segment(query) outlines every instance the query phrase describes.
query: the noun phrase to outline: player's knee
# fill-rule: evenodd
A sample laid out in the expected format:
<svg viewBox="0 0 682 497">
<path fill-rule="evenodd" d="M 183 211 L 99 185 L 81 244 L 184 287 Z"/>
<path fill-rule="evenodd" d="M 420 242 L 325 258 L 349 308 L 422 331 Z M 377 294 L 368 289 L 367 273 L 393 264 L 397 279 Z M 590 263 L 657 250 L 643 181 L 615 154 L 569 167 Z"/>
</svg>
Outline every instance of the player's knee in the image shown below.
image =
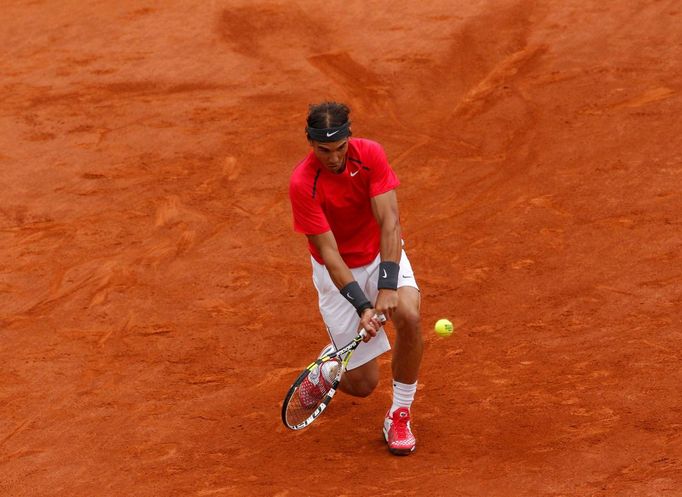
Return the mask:
<svg viewBox="0 0 682 497">
<path fill-rule="evenodd" d="M 406 339 L 421 340 L 421 324 L 420 315 L 418 309 L 405 309 L 395 315 L 393 319 L 396 330 L 396 332 Z"/>
<path fill-rule="evenodd" d="M 357 370 L 349 371 L 344 377 L 342 381 L 342 388 L 345 392 L 357 397 L 367 397 L 373 392 L 378 384 L 379 378 L 378 370 L 374 366 Z"/>
<path fill-rule="evenodd" d="M 378 384 L 378 378 L 364 378 L 358 382 L 354 386 L 354 395 L 358 397 L 366 397 L 370 395 L 375 389 Z"/>
</svg>

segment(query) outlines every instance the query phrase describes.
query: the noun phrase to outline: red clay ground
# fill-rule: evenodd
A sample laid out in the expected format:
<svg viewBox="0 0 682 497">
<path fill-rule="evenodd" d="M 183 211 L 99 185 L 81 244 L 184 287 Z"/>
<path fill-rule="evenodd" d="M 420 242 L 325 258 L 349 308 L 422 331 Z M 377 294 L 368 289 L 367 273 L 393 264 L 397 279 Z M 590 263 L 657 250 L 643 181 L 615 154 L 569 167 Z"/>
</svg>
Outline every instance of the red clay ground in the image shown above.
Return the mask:
<svg viewBox="0 0 682 497">
<path fill-rule="evenodd" d="M 682 496 L 681 310 L 682 306 L 682 98 L 682 8 L 679 1 L 599 0 L 572 2 L 518 0 L 383 2 L 368 11 L 364 2 L 314 1 L 2 2 L 0 44 L 0 494 L 4 496 L 506 496 Z M 295 373 L 325 341 L 312 287 L 304 238 L 292 232 L 286 184 L 292 167 L 308 151 L 302 130 L 308 103 L 330 98 L 346 101 L 353 108 L 354 134 L 382 141 L 402 181 L 399 194 L 407 246 L 422 289 L 426 350 L 414 414 L 419 450 L 408 459 L 389 456 L 379 432 L 391 391 L 386 358 L 379 392 L 363 401 L 340 396 L 319 422 L 299 434 L 284 430 L 279 419 L 280 401 Z M 451 317 L 458 333 L 445 341 L 430 331 L 439 317 Z"/>
</svg>

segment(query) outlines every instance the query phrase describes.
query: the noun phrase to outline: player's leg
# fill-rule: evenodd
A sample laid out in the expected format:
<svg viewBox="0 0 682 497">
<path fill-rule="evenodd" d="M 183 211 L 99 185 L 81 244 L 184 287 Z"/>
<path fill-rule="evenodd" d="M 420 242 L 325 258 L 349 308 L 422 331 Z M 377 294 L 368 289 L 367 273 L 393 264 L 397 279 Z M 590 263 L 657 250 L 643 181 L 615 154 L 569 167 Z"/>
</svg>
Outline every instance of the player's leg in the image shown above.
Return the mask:
<svg viewBox="0 0 682 497">
<path fill-rule="evenodd" d="M 398 289 L 398 306 L 392 317 L 395 334 L 392 362 L 393 384 L 393 396 L 392 403 L 385 417 L 383 431 L 390 450 L 393 454 L 405 455 L 411 453 L 416 448 L 416 441 L 411 429 L 411 408 L 417 388 L 417 381 L 423 350 L 420 321 L 420 293 L 409 260 L 404 251 L 401 256 Z"/>
<path fill-rule="evenodd" d="M 395 332 L 392 363 L 393 379 L 401 383 L 413 384 L 417 381 L 423 350 L 423 344 L 420 321 L 420 307 L 421 297 L 411 264 L 404 250 L 401 255 L 398 283 L 398 306 L 392 317 L 392 321 Z M 376 300 L 378 293 L 377 286 L 379 266 L 379 259 L 366 268 L 370 275 L 364 289 L 371 301 Z"/>
<path fill-rule="evenodd" d="M 393 349 L 392 366 L 393 377 L 395 381 L 405 384 L 414 384 L 417 380 L 423 352 L 423 343 L 420 320 L 420 291 L 412 286 L 404 286 L 398 289 L 399 304 L 392 318 L 395 331 L 395 337 Z"/>
</svg>

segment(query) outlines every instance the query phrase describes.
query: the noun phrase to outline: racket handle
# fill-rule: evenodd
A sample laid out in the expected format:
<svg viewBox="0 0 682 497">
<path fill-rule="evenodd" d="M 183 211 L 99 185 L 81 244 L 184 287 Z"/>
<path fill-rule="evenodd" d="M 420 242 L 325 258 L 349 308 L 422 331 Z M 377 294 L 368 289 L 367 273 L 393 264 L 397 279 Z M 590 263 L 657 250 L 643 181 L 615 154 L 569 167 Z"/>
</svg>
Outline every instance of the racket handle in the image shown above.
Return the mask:
<svg viewBox="0 0 682 497">
<path fill-rule="evenodd" d="M 376 314 L 374 317 L 378 319 L 382 324 L 386 322 L 386 318 L 385 318 L 384 314 Z M 363 328 L 362 328 L 359 333 L 359 334 L 363 339 L 367 337 L 367 331 Z"/>
</svg>

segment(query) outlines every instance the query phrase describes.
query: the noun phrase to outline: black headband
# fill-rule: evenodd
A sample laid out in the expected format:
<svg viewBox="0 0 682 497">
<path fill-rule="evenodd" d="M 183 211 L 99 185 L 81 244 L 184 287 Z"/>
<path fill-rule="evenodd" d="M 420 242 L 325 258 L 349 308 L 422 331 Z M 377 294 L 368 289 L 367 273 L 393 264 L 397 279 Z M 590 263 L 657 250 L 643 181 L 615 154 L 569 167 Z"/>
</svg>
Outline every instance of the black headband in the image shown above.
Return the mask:
<svg viewBox="0 0 682 497">
<path fill-rule="evenodd" d="M 314 141 L 323 142 L 333 142 L 341 140 L 350 136 L 350 121 L 348 121 L 340 126 L 332 128 L 327 128 L 323 129 L 306 127 L 306 131 L 309 139 Z"/>
</svg>

